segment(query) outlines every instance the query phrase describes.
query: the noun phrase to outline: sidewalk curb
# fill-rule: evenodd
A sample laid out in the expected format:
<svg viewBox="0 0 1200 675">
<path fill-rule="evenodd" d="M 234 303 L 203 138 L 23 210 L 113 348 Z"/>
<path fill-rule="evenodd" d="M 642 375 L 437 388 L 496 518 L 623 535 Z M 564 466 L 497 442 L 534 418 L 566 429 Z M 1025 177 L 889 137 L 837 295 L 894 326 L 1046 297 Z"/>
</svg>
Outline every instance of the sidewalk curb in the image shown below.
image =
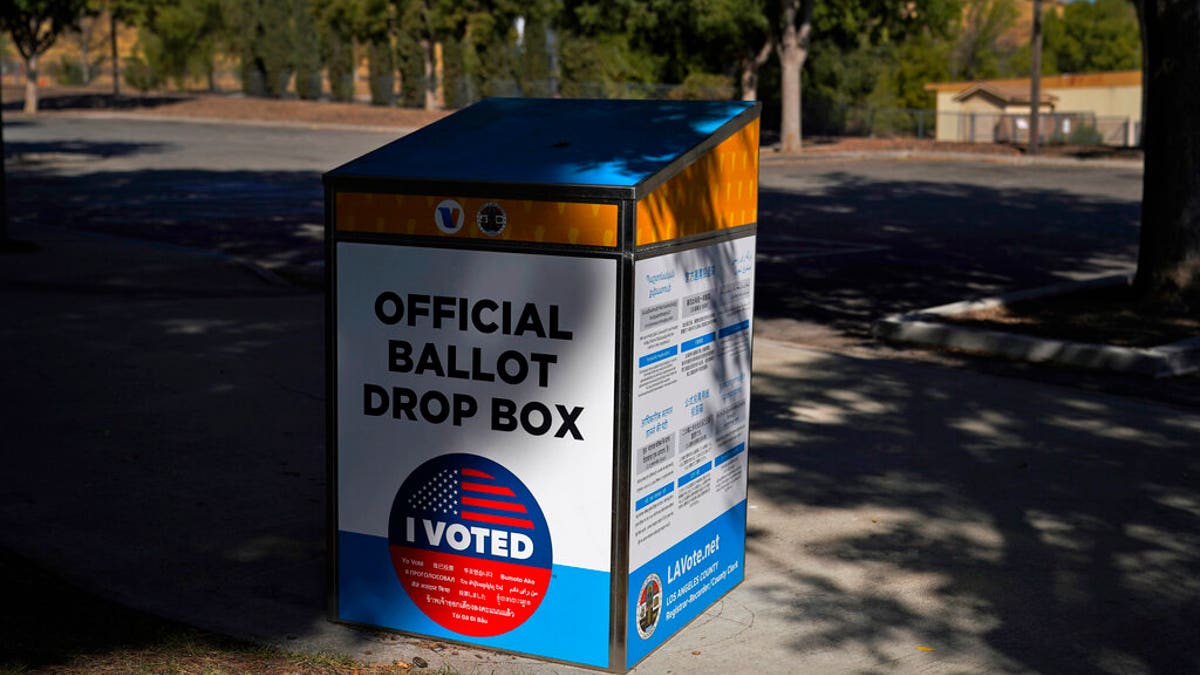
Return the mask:
<svg viewBox="0 0 1200 675">
<path fill-rule="evenodd" d="M 939 318 L 1036 299 L 1092 289 L 1131 283 L 1132 275 L 1120 274 L 1079 282 L 1070 282 L 973 301 L 965 301 L 886 317 L 873 323 L 872 334 L 880 340 L 940 348 L 951 348 L 988 356 L 997 356 L 1035 363 L 1049 363 L 1089 369 L 1138 374 L 1158 378 L 1179 376 L 1200 370 L 1200 337 L 1146 349 L 1056 340 L 965 327 L 939 322 Z"/>
<path fill-rule="evenodd" d="M 398 138 L 414 132 L 418 129 L 410 126 L 368 125 L 359 125 L 329 122 L 279 121 L 231 118 L 181 116 L 114 111 L 70 110 L 48 111 L 38 114 L 51 114 L 59 116 L 82 117 L 103 119 L 205 124 L 212 125 L 232 125 L 253 127 L 341 131 L 396 134 Z M 19 118 L 20 114 L 14 114 L 13 118 Z"/>
<path fill-rule="evenodd" d="M 970 161 L 1022 166 L 1054 166 L 1078 168 L 1143 169 L 1143 162 L 1137 160 L 1090 159 L 999 155 L 984 153 L 915 150 L 879 151 L 812 152 L 795 155 L 779 155 L 764 147 L 760 158 L 761 164 L 785 164 L 793 162 L 808 162 L 825 160 L 866 159 L 924 160 L 947 161 Z"/>
</svg>

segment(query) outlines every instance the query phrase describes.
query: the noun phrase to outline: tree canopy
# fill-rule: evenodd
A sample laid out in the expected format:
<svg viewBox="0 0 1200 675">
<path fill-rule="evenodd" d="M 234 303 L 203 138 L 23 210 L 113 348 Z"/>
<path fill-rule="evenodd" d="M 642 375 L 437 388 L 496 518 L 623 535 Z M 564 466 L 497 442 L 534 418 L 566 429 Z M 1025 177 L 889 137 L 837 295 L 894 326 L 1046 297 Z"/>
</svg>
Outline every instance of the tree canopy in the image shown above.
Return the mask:
<svg viewBox="0 0 1200 675">
<path fill-rule="evenodd" d="M 1044 70 L 1048 73 L 1082 73 L 1137 69 L 1141 62 L 1141 49 L 1135 5 L 1127 0 L 1093 0 L 1067 3 L 1060 13 L 1048 12 L 1043 25 L 1045 45 L 1043 55 Z"/>
<path fill-rule="evenodd" d="M 65 30 L 75 26 L 86 5 L 86 0 L 5 0 L 0 6 L 0 25 L 11 35 L 13 44 L 25 61 L 27 78 L 25 104 L 25 112 L 36 112 L 38 103 L 37 90 L 38 58 L 48 50 Z"/>
</svg>

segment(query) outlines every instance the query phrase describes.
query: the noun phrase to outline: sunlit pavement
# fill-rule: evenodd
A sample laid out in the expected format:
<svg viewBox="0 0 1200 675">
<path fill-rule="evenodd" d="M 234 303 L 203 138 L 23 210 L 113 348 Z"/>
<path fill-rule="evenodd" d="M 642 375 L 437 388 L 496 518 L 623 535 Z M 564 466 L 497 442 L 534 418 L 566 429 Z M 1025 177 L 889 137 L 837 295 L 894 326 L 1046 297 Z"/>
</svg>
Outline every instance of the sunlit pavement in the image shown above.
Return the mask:
<svg viewBox="0 0 1200 675">
<path fill-rule="evenodd" d="M 1200 624 L 1200 482 L 1197 478 L 1200 419 L 1194 410 L 959 369 L 818 351 L 762 337 L 756 341 L 747 581 L 637 668 L 637 672 L 1194 672 L 1200 669 L 1195 626 Z M 136 607 L 223 632 L 303 650 L 335 650 L 359 658 L 384 661 L 422 659 L 466 672 L 573 673 L 576 669 L 464 648 L 433 649 L 412 639 L 329 624 L 324 617 L 325 488 L 322 295 L 273 281 L 222 255 L 68 229 L 24 219 L 18 234 L 41 244 L 41 252 L 0 258 L 0 350 L 5 384 L 6 480 L 0 488 L 0 543 L 62 572 L 67 578 Z M 785 307 L 771 283 L 760 290 L 760 307 Z"/>
</svg>

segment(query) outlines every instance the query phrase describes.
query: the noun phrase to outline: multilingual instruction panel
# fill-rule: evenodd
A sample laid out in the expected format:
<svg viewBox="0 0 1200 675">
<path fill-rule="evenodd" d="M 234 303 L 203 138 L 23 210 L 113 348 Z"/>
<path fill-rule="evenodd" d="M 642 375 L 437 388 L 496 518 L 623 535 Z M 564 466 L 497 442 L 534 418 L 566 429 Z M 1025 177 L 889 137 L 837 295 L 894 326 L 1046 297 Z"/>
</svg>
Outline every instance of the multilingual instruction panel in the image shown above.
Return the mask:
<svg viewBox="0 0 1200 675">
<path fill-rule="evenodd" d="M 634 336 L 632 410 L 632 457 L 630 514 L 629 667 L 634 664 L 743 578 L 755 238 L 747 237 L 638 261 L 635 265 Z"/>
</svg>

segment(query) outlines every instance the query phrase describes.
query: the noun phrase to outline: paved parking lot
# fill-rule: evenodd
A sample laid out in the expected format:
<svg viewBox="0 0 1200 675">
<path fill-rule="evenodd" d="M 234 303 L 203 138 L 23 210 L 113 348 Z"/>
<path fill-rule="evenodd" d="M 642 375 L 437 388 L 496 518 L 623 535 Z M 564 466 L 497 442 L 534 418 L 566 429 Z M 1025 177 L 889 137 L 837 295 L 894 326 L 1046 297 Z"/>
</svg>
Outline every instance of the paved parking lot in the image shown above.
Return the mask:
<svg viewBox="0 0 1200 675">
<path fill-rule="evenodd" d="M 886 314 L 978 296 L 1131 269 L 1136 257 L 1141 181 L 1141 169 L 1012 165 L 983 160 L 976 162 L 880 159 L 833 159 L 782 161 L 764 154 L 761 178 L 758 309 L 764 328 L 793 336 L 830 334 L 857 341 L 866 338 L 870 321 Z M 45 116 L 6 124 L 11 163 L 11 207 L 17 232 L 49 222 L 190 246 L 254 259 L 269 265 L 314 263 L 322 258 L 323 199 L 320 174 L 392 139 L 390 134 L 298 128 Z"/>
<path fill-rule="evenodd" d="M 638 667 L 638 673 L 835 672 L 1196 672 L 1200 557 L 1196 478 L 1200 423 L 1189 408 L 874 355 L 850 357 L 769 337 L 862 339 L 868 321 L 883 313 L 1129 267 L 1136 244 L 1139 172 L 919 161 L 821 160 L 765 164 L 762 174 L 759 310 L 752 420 L 747 581 Z M 576 669 L 472 649 L 432 650 L 427 642 L 329 624 L 323 615 L 325 482 L 322 370 L 323 301 L 317 292 L 263 282 L 225 254 L 296 265 L 320 259 L 321 172 L 386 140 L 378 135 L 252 127 L 47 117 L 8 125 L 14 234 L 39 240 L 44 250 L 0 267 L 0 352 L 9 393 L 1 420 L 12 448 L 0 494 L 0 543 L 125 603 L 214 630 L 308 651 L 326 650 L 386 662 L 415 656 L 464 672 L 567 673 Z"/>
</svg>

